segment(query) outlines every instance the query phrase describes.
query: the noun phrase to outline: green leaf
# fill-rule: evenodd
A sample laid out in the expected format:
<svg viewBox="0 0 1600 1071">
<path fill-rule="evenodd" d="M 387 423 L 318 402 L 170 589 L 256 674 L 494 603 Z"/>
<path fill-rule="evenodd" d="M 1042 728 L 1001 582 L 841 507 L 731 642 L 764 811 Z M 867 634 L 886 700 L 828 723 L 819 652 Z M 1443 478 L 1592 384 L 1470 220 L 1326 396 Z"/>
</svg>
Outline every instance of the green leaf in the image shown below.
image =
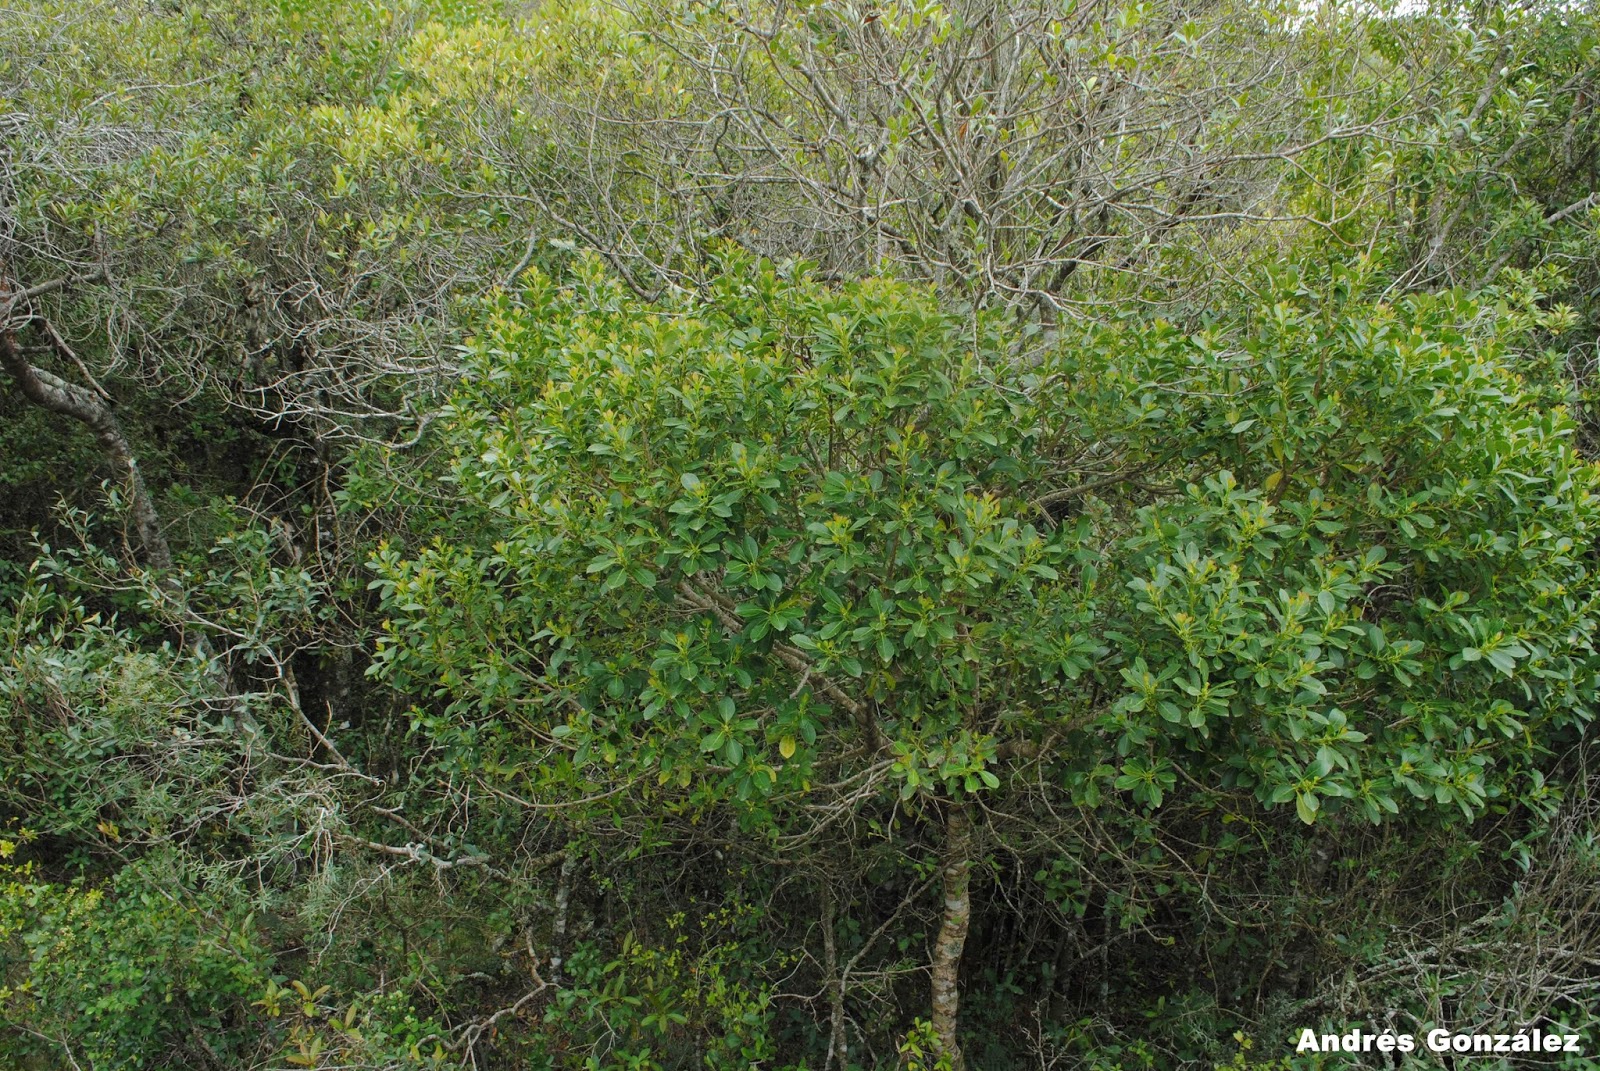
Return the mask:
<svg viewBox="0 0 1600 1071">
<path fill-rule="evenodd" d="M 1300 792 L 1295 796 L 1297 815 L 1302 822 L 1308 825 L 1312 824 L 1315 820 L 1320 804 L 1316 796 L 1308 792 Z"/>
</svg>

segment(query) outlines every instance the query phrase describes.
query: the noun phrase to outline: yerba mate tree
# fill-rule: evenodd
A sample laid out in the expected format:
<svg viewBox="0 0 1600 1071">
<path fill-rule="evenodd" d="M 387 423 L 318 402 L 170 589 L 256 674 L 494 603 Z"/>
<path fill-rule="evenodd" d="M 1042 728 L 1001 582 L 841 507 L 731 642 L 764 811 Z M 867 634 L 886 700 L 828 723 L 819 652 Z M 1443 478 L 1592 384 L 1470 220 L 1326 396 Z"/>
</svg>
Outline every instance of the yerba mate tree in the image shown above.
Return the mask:
<svg viewBox="0 0 1600 1071">
<path fill-rule="evenodd" d="M 1190 334 L 1156 321 L 1097 328 L 1063 341 L 1033 368 L 1008 366 L 1000 322 L 947 318 L 923 292 L 875 280 L 827 290 L 803 275 L 729 253 L 703 305 L 643 305 L 591 261 L 568 290 L 537 276 L 495 305 L 466 355 L 470 375 L 440 425 L 460 506 L 424 546 L 382 549 L 373 563 L 388 619 L 375 670 L 412 694 L 434 689 L 432 730 L 478 741 L 480 785 L 543 816 L 607 801 L 615 829 L 691 839 L 722 816 L 734 831 L 717 848 L 775 865 L 873 855 L 918 875 L 907 887 L 936 901 L 931 932 L 919 932 L 866 895 L 886 871 L 834 866 L 823 890 L 785 893 L 789 910 L 825 919 L 821 951 L 812 928 L 791 928 L 828 1003 L 828 1064 L 848 1067 L 850 1034 L 863 1035 L 835 945 L 837 914 L 863 911 L 852 965 L 886 932 L 921 945 L 930 989 L 918 1008 L 950 1067 L 964 1067 L 960 981 L 976 911 L 1007 912 L 983 891 L 1066 859 L 1085 867 L 1092 813 L 1111 802 L 1157 818 L 1180 800 L 1237 817 L 1287 812 L 1336 828 L 1420 809 L 1447 821 L 1550 798 L 1538 764 L 1590 719 L 1596 692 L 1595 469 L 1572 452 L 1570 421 L 1529 394 L 1500 341 L 1550 317 L 1446 295 L 1392 307 L 1364 302 L 1358 275 L 1277 279 L 1281 300 L 1249 320 Z"/>
<path fill-rule="evenodd" d="M 992 351 L 963 345 L 932 305 L 895 287 L 867 284 L 836 296 L 801 286 L 747 262 L 725 277 L 705 321 L 638 308 L 599 276 L 570 297 L 539 280 L 479 344 L 484 374 L 451 411 L 461 493 L 486 515 L 493 547 L 438 546 L 409 561 L 380 558 L 384 598 L 399 615 L 378 663 L 394 681 L 439 679 L 460 709 L 519 711 L 535 747 L 565 754 L 583 777 L 636 786 L 650 797 L 737 808 L 757 843 L 824 837 L 862 812 L 901 805 L 905 821 L 943 827 L 940 873 L 943 913 L 930 957 L 932 1025 L 956 1064 L 957 978 L 971 912 L 968 885 L 977 847 L 973 799 L 998 788 L 1009 764 L 1041 733 L 1040 712 L 1072 709 L 1073 682 L 1102 650 L 1088 632 L 1090 604 L 1069 574 L 1069 543 L 1025 499 L 1041 475 L 1025 398 L 995 391 Z"/>
</svg>

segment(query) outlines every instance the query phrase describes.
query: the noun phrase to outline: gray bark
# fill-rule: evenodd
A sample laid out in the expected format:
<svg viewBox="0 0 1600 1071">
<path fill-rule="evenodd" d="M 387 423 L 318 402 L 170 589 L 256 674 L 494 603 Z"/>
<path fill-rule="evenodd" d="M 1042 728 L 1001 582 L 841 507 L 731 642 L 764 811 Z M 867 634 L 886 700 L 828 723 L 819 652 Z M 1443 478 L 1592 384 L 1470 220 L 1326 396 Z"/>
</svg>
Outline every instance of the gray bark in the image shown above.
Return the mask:
<svg viewBox="0 0 1600 1071">
<path fill-rule="evenodd" d="M 843 980 L 838 961 L 836 935 L 837 913 L 829 876 L 824 875 L 822 885 L 823 914 L 824 963 L 830 1011 L 830 1038 L 825 1070 L 837 1066 L 842 1071 L 847 1071 L 849 1065 Z"/>
<path fill-rule="evenodd" d="M 171 574 L 173 559 L 151 496 L 144 481 L 131 446 L 112 410 L 96 395 L 31 364 L 17 346 L 14 330 L 8 324 L 0 333 L 0 364 L 16 381 L 24 396 L 40 408 L 78 420 L 92 431 L 101 450 L 120 478 L 128 498 L 130 515 L 149 567 L 162 574 Z"/>
<path fill-rule="evenodd" d="M 962 802 L 951 802 L 945 820 L 945 842 L 941 870 L 943 908 L 941 924 L 934 948 L 931 975 L 932 1001 L 932 1024 L 941 1047 L 949 1059 L 952 1071 L 965 1071 L 964 1059 L 959 1043 L 957 1025 L 960 998 L 959 971 L 970 922 L 971 906 L 969 891 L 973 841 L 968 805 Z"/>
</svg>

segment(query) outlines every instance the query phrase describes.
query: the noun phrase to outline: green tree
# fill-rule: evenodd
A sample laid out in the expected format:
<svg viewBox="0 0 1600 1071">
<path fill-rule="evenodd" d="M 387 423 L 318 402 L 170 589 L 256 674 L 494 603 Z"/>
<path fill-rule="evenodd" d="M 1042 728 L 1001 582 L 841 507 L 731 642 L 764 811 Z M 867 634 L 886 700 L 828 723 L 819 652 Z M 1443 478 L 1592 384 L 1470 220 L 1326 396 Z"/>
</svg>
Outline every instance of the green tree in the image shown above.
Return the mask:
<svg viewBox="0 0 1600 1071">
<path fill-rule="evenodd" d="M 1537 760 L 1552 740 L 1588 719 L 1595 688 L 1594 471 L 1571 451 L 1569 421 L 1533 403 L 1498 341 L 1520 321 L 1456 297 L 1352 308 L 1351 279 L 1335 281 L 1336 303 L 1291 278 L 1283 301 L 1236 329 L 1237 354 L 1218 358 L 1220 331 L 1186 335 L 1159 323 L 1091 331 L 1025 371 L 1008 364 L 993 321 L 962 325 L 915 291 L 876 281 L 831 290 L 736 256 L 701 306 L 642 308 L 592 266 L 569 292 L 536 277 L 518 299 L 501 301 L 468 351 L 473 373 L 445 418 L 462 533 L 406 554 L 389 547 L 374 562 L 389 621 L 376 668 L 403 689 L 436 688 L 451 716 L 497 732 L 507 774 L 548 802 L 629 788 L 646 809 L 732 808 L 753 841 L 846 821 L 896 799 L 913 822 L 938 825 L 941 919 L 928 956 L 932 1029 L 957 1067 L 958 974 L 971 913 L 970 876 L 1002 841 L 1045 819 L 1018 817 L 1004 801 L 1041 777 L 1069 808 L 1121 792 L 1149 810 L 1188 784 L 1260 806 L 1291 805 L 1308 825 L 1330 812 L 1377 821 L 1411 803 L 1472 815 L 1540 790 Z M 1050 490 L 1090 442 L 1110 472 Z"/>
</svg>

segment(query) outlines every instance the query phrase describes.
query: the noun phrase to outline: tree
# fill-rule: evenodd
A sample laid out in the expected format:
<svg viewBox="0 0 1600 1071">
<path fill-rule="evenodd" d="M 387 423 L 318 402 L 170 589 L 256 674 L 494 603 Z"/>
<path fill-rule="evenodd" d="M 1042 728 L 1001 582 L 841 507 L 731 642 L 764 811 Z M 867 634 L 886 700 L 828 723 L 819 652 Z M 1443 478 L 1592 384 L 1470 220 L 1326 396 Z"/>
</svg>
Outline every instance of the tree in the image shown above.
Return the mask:
<svg viewBox="0 0 1600 1071">
<path fill-rule="evenodd" d="M 1308 228 L 1330 227 L 1354 209 L 1348 194 L 1333 222 L 1287 192 L 1349 187 L 1306 163 L 1330 154 L 1382 155 L 1411 135 L 1448 71 L 1421 50 L 1394 64 L 1374 55 L 1373 38 L 1386 35 L 1382 13 L 1307 16 L 1299 4 L 1130 5 L 1097 0 L 1065 6 L 1043 0 L 961 0 L 952 4 L 622 3 L 622 13 L 555 32 L 541 20 L 526 29 L 547 61 L 496 107 L 465 107 L 485 132 L 475 152 L 567 237 L 597 248 L 641 296 L 665 285 L 696 286 L 713 260 L 705 251 L 719 239 L 780 259 L 801 255 L 835 279 L 886 271 L 930 283 L 960 302 L 1006 306 L 1049 324 L 1127 299 L 1197 304 L 1266 252 L 1279 252 Z"/>
<path fill-rule="evenodd" d="M 350 443 L 410 437 L 452 372 L 449 316 L 457 299 L 489 289 L 517 255 L 507 225 L 444 193 L 451 153 L 390 96 L 402 96 L 400 67 L 421 27 L 472 17 L 452 4 L 398 3 L 357 7 L 288 3 L 247 8 L 227 2 L 168 6 L 105 0 L 83 5 L 41 1 L 0 21 L 0 100 L 7 140 L 0 164 L 0 389 L 51 419 L 49 443 L 7 444 L 54 459 L 74 439 L 91 439 L 130 529 L 124 567 L 167 593 L 144 607 L 219 657 L 218 673 L 247 688 L 259 666 L 273 667 L 271 683 L 296 708 L 349 693 L 351 634 L 322 616 L 242 641 L 225 607 L 207 620 L 181 579 L 187 552 L 216 550 L 183 545 L 170 531 L 231 527 L 232 521 L 162 497 L 189 482 L 231 498 L 221 513 L 253 512 L 272 550 L 331 586 L 355 561 L 334 494 Z M 25 545 L 27 527 L 47 526 L 49 504 L 61 492 L 78 502 L 98 488 L 98 477 L 78 488 L 53 465 L 18 500 L 5 537 Z"/>
<path fill-rule="evenodd" d="M 462 708 L 516 707 L 533 719 L 535 740 L 567 750 L 585 774 L 624 784 L 643 778 L 687 792 L 701 806 L 729 800 L 765 835 L 803 819 L 809 805 L 840 812 L 897 797 L 943 828 L 944 917 L 931 959 L 933 1021 L 956 1063 L 957 975 L 970 914 L 967 889 L 973 853 L 969 798 L 1000 783 L 993 769 L 1006 742 L 1040 707 L 1060 703 L 1096 648 L 1081 630 L 1075 586 L 1061 581 L 1061 541 L 1018 519 L 1035 451 L 1008 398 L 995 395 L 983 351 L 961 351 L 951 323 L 915 294 L 869 285 L 831 296 L 747 264 L 726 276 L 710 322 L 640 314 L 602 277 L 569 298 L 536 281 L 523 306 L 477 353 L 508 355 L 512 366 L 488 373 L 487 394 L 458 401 L 462 491 L 494 519 L 492 555 L 456 545 L 431 548 L 410 562 L 383 555 L 383 597 L 401 614 L 379 663 L 396 682 L 438 679 Z"/>
<path fill-rule="evenodd" d="M 794 273 L 732 257 L 703 307 L 641 307 L 592 265 L 569 292 L 535 277 L 520 297 L 501 300 L 469 350 L 472 375 L 445 418 L 461 532 L 405 555 L 390 547 L 374 563 L 389 621 L 377 669 L 400 688 L 436 687 L 450 714 L 495 732 L 508 781 L 547 805 L 625 790 L 651 811 L 732 809 L 753 846 L 810 840 L 872 814 L 884 829 L 937 825 L 942 912 L 929 955 L 931 1025 L 954 1067 L 963 1063 L 956 1025 L 973 871 L 1042 830 L 1070 838 L 1074 823 L 1015 806 L 1040 790 L 1067 811 L 1119 792 L 1148 810 L 1189 789 L 1247 808 L 1293 804 L 1302 822 L 1380 820 L 1410 805 L 1474 815 L 1540 788 L 1530 762 L 1593 709 L 1597 591 L 1585 551 L 1600 520 L 1594 473 L 1571 453 L 1571 425 L 1522 396 L 1494 333 L 1517 328 L 1458 298 L 1417 300 L 1400 309 L 1346 305 L 1360 280 L 1334 279 L 1340 312 L 1309 288 L 1235 329 L 1237 356 L 1215 360 L 1221 332 L 1184 335 L 1158 323 L 1096 331 L 1063 345 L 1036 369 L 1008 367 L 996 322 L 950 320 L 919 292 L 872 281 L 828 291 Z M 1051 488 L 1074 465 L 1077 484 Z"/>
</svg>

